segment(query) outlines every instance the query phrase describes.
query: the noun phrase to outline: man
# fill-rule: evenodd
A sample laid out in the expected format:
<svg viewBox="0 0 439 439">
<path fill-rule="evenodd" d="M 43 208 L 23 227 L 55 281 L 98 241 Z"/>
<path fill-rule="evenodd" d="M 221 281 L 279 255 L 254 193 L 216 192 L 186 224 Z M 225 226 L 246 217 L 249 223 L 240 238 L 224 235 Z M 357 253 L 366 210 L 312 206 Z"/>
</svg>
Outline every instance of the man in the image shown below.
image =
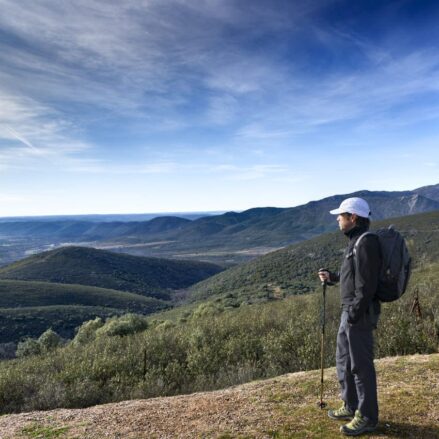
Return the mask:
<svg viewBox="0 0 439 439">
<path fill-rule="evenodd" d="M 338 208 L 329 212 L 336 215 L 340 230 L 346 235 L 349 240 L 339 273 L 332 273 L 325 269 L 320 270 L 318 274 L 322 282 L 326 282 L 330 285 L 340 281 L 340 287 L 342 310 L 341 321 L 337 337 L 336 364 L 337 374 L 340 383 L 343 405 L 339 409 L 327 411 L 330 418 L 340 420 L 353 419 L 339 430 L 347 436 L 355 436 L 374 431 L 378 422 L 378 409 L 376 375 L 373 360 L 373 330 L 376 326 L 380 310 L 380 303 L 375 297 L 381 264 L 380 248 L 377 236 L 373 234 L 362 235 L 369 230 L 370 222 L 370 211 L 368 203 L 363 199 L 355 197 L 344 200 Z M 358 245 L 354 246 L 360 237 Z"/>
</svg>

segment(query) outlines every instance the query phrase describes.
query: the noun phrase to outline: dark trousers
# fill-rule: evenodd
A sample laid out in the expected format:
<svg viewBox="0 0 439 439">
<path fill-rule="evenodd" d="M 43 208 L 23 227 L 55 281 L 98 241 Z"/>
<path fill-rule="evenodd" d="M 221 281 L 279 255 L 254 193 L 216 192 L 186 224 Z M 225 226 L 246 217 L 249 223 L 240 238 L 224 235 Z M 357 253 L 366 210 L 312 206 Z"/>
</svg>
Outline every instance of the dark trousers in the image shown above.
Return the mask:
<svg viewBox="0 0 439 439">
<path fill-rule="evenodd" d="M 363 316 L 358 323 L 354 324 L 347 323 L 348 311 L 343 311 L 341 317 L 341 321 L 337 337 L 336 363 L 337 375 L 340 383 L 342 399 L 350 410 L 354 411 L 358 408 L 362 415 L 374 422 L 378 422 L 378 413 L 377 390 L 376 374 L 373 361 L 373 326 L 370 322 L 367 315 Z"/>
</svg>

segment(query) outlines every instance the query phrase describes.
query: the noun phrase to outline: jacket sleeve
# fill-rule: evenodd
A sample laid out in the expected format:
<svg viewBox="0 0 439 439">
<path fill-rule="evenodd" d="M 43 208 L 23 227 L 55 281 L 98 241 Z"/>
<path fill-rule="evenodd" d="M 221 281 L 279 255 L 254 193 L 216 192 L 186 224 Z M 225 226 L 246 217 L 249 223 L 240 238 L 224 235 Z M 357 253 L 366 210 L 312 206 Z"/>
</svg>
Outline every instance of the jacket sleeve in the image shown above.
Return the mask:
<svg viewBox="0 0 439 439">
<path fill-rule="evenodd" d="M 334 285 L 339 282 L 340 278 L 340 273 L 338 272 L 329 272 L 329 281 L 327 284 L 331 286 Z"/>
<path fill-rule="evenodd" d="M 371 234 L 363 237 L 359 243 L 354 258 L 355 297 L 352 303 L 349 307 L 349 314 L 348 323 L 356 323 L 366 313 L 375 295 L 377 289 L 381 264 L 381 255 L 379 242 L 377 236 Z"/>
</svg>

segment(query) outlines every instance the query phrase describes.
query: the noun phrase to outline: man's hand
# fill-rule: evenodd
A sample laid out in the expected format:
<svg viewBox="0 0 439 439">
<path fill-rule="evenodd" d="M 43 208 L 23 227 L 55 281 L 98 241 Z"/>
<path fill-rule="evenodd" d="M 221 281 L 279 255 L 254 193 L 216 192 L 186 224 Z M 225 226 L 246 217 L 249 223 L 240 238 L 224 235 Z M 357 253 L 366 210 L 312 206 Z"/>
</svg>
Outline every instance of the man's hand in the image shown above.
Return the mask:
<svg viewBox="0 0 439 439">
<path fill-rule="evenodd" d="M 328 270 L 326 269 L 321 269 L 318 271 L 318 275 L 320 279 L 321 283 L 326 282 L 326 283 L 330 282 L 330 274 Z"/>
</svg>

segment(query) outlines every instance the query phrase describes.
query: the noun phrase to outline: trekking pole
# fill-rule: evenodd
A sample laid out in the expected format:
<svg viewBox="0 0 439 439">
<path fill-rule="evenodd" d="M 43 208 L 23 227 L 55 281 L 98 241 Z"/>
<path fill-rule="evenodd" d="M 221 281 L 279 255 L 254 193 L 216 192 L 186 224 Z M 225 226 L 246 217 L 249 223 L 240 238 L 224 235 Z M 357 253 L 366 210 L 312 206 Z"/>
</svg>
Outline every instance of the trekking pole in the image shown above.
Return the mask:
<svg viewBox="0 0 439 439">
<path fill-rule="evenodd" d="M 414 300 L 411 309 L 411 313 L 415 314 L 417 322 L 420 319 L 422 319 L 422 314 L 419 299 L 419 292 L 418 288 L 415 288 L 414 293 Z"/>
<path fill-rule="evenodd" d="M 320 401 L 318 401 L 317 405 L 320 409 L 324 409 L 326 407 L 326 403 L 323 400 L 324 373 L 324 346 L 325 324 L 325 319 L 326 297 L 326 285 L 327 285 L 326 281 L 322 281 L 323 293 L 323 300 L 321 318 L 321 369 L 320 392 Z"/>
</svg>

